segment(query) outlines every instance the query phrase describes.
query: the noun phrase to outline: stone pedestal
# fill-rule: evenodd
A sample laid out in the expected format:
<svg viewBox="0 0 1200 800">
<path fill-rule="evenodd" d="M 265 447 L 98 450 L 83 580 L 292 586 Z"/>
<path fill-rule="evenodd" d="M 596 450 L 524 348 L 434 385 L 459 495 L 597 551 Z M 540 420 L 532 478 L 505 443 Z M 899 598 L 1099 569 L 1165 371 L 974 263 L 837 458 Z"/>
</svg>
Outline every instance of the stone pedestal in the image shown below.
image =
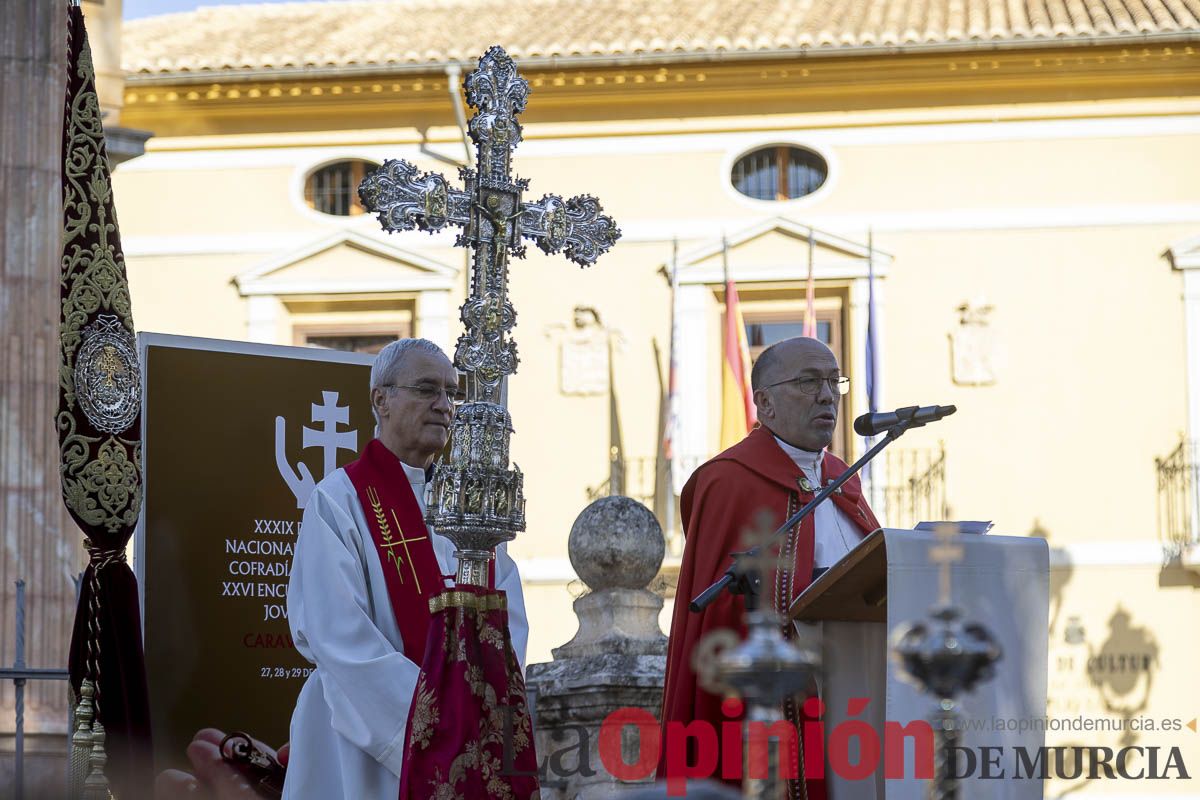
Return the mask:
<svg viewBox="0 0 1200 800">
<path fill-rule="evenodd" d="M 614 496 L 597 500 L 583 511 L 572 528 L 568 545 L 572 566 L 591 591 L 574 602 L 580 628 L 572 641 L 553 651 L 554 661 L 528 666 L 526 684 L 531 695 L 536 695 L 536 742 L 540 765 L 544 765 L 542 800 L 594 800 L 610 797 L 623 787 L 653 782 L 653 772 L 640 781 L 622 782 L 610 775 L 599 757 L 600 725 L 613 712 L 622 708 L 642 709 L 657 718 L 660 712 L 667 641 L 657 622 L 664 600 L 645 588 L 657 574 L 665 552 L 665 539 L 651 511 L 628 497 Z M 625 764 L 637 762 L 635 727 L 630 727 L 623 741 Z"/>
</svg>

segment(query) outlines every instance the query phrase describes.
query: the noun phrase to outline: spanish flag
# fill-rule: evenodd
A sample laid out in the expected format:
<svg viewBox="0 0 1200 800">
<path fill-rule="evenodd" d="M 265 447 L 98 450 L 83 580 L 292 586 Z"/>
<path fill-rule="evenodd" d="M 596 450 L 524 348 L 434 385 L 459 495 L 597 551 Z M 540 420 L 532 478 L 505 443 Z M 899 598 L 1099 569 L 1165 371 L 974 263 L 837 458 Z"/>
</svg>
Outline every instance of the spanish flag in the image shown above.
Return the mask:
<svg viewBox="0 0 1200 800">
<path fill-rule="evenodd" d="M 744 321 L 739 305 L 736 285 L 725 269 L 725 342 L 722 369 L 722 417 L 719 449 L 723 450 L 742 440 L 754 426 L 756 419 L 756 412 L 752 397 L 750 356 Z"/>
</svg>

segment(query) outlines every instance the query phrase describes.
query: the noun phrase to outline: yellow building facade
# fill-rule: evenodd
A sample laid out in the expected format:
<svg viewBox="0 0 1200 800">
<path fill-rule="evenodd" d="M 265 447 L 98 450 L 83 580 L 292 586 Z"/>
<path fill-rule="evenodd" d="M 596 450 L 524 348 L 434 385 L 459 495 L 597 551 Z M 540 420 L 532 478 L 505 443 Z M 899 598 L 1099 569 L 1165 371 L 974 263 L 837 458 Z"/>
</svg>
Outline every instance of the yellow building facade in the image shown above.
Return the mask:
<svg viewBox="0 0 1200 800">
<path fill-rule="evenodd" d="M 468 263 L 451 235 L 384 234 L 372 216 L 337 207 L 329 167 L 402 158 L 451 178 L 468 157 L 458 119 L 461 73 L 491 43 L 508 47 L 533 89 L 513 170 L 530 181 L 529 196 L 594 194 L 624 232 L 619 244 L 589 271 L 533 250 L 510 268 L 521 365 L 510 385 L 514 461 L 525 471 L 529 529 L 510 546 L 522 569 L 531 623 L 530 662 L 543 661 L 575 632 L 570 600 L 581 588 L 567 558 L 566 537 L 579 510 L 623 473 L 625 492 L 651 503 L 662 474 L 661 419 L 674 305 L 680 402 L 675 448 L 681 473 L 716 452 L 718 440 L 725 266 L 737 284 L 753 347 L 802 322 L 811 262 L 818 319 L 853 383 L 842 410 L 845 423 L 867 410 L 865 345 L 873 271 L 881 407 L 956 403 L 958 415 L 907 436 L 877 472 L 872 495 L 886 523 L 903 527 L 923 518 L 995 519 L 997 533 L 1047 537 L 1052 549 L 1050 717 L 1181 719 L 1181 731 L 1051 731 L 1048 743 L 1180 747 L 1189 771 L 1200 770 L 1200 735 L 1185 726 L 1200 714 L 1193 667 L 1200 659 L 1200 571 L 1188 443 L 1200 428 L 1200 9 L 1182 3 L 1037 5 L 853 2 L 657 6 L 616 1 L 545 6 L 359 3 L 219 7 L 125 24 L 121 49 L 126 76 L 121 125 L 153 132 L 145 155 L 119 166 L 113 179 L 139 329 L 270 343 L 366 347 L 390 335 L 422 335 L 452 349 Z M 1190 780 L 1054 782 L 1047 795 L 1200 796 Z M 800 191 L 777 176 L 786 161 L 818 176 Z M 764 191 L 735 182 L 757 163 L 778 182 Z M 860 454 L 861 439 L 839 436 L 842 454 Z M 667 273 L 679 270 L 674 303 Z"/>
</svg>

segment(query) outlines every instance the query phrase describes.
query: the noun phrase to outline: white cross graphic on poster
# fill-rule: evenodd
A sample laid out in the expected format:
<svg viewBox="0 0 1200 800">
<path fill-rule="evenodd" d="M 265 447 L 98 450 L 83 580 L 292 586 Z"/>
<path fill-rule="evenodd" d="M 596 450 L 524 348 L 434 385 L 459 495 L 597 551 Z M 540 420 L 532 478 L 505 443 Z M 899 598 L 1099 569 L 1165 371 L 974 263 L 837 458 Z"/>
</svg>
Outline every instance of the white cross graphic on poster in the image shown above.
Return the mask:
<svg viewBox="0 0 1200 800">
<path fill-rule="evenodd" d="M 306 426 L 302 428 L 302 449 L 319 448 L 323 451 L 322 479 L 336 469 L 336 451 L 343 448 L 357 453 L 358 446 L 357 430 L 337 431 L 338 426 L 349 423 L 349 406 L 338 406 L 339 394 L 335 391 L 322 391 L 323 404 L 312 404 L 312 423 L 322 425 L 317 429 Z M 296 498 L 298 509 L 304 509 L 316 483 L 308 466 L 302 461 L 293 466 L 288 462 L 286 451 L 286 432 L 287 422 L 283 416 L 277 416 L 275 422 L 275 461 L 280 474 Z"/>
</svg>

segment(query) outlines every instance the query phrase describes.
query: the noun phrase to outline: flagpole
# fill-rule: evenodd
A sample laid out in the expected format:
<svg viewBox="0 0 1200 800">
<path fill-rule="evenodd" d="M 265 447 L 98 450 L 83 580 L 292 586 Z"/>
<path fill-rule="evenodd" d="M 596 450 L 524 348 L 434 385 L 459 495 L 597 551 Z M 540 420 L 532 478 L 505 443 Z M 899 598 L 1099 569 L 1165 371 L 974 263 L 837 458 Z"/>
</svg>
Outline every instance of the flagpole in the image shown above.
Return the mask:
<svg viewBox="0 0 1200 800">
<path fill-rule="evenodd" d="M 728 243 L 724 232 L 722 232 L 722 259 L 723 279 L 727 293 L 730 282 L 728 260 Z M 725 303 L 728 305 L 728 296 Z"/>
<path fill-rule="evenodd" d="M 672 244 L 671 271 L 670 276 L 671 298 L 671 325 L 669 343 L 668 385 L 667 444 L 665 455 L 667 460 L 665 518 L 667 535 L 673 538 L 675 527 L 675 480 L 677 464 L 675 455 L 677 426 L 677 350 L 678 344 L 676 328 L 678 324 L 678 237 L 673 237 Z"/>
<path fill-rule="evenodd" d="M 808 269 L 806 291 L 806 309 L 803 330 L 803 335 L 812 338 L 817 338 L 817 329 L 815 317 L 815 289 L 814 266 L 815 257 L 814 230 L 810 225 L 808 231 Z"/>
<path fill-rule="evenodd" d="M 873 229 L 869 227 L 867 234 L 868 298 L 868 310 L 866 344 L 866 389 L 868 413 L 878 412 L 878 369 L 875 310 Z M 873 507 L 880 508 L 880 487 L 876 472 L 870 464 L 864 467 L 863 477 L 867 484 Z M 865 437 L 864 446 L 868 451 L 874 446 L 874 437 Z"/>
</svg>

